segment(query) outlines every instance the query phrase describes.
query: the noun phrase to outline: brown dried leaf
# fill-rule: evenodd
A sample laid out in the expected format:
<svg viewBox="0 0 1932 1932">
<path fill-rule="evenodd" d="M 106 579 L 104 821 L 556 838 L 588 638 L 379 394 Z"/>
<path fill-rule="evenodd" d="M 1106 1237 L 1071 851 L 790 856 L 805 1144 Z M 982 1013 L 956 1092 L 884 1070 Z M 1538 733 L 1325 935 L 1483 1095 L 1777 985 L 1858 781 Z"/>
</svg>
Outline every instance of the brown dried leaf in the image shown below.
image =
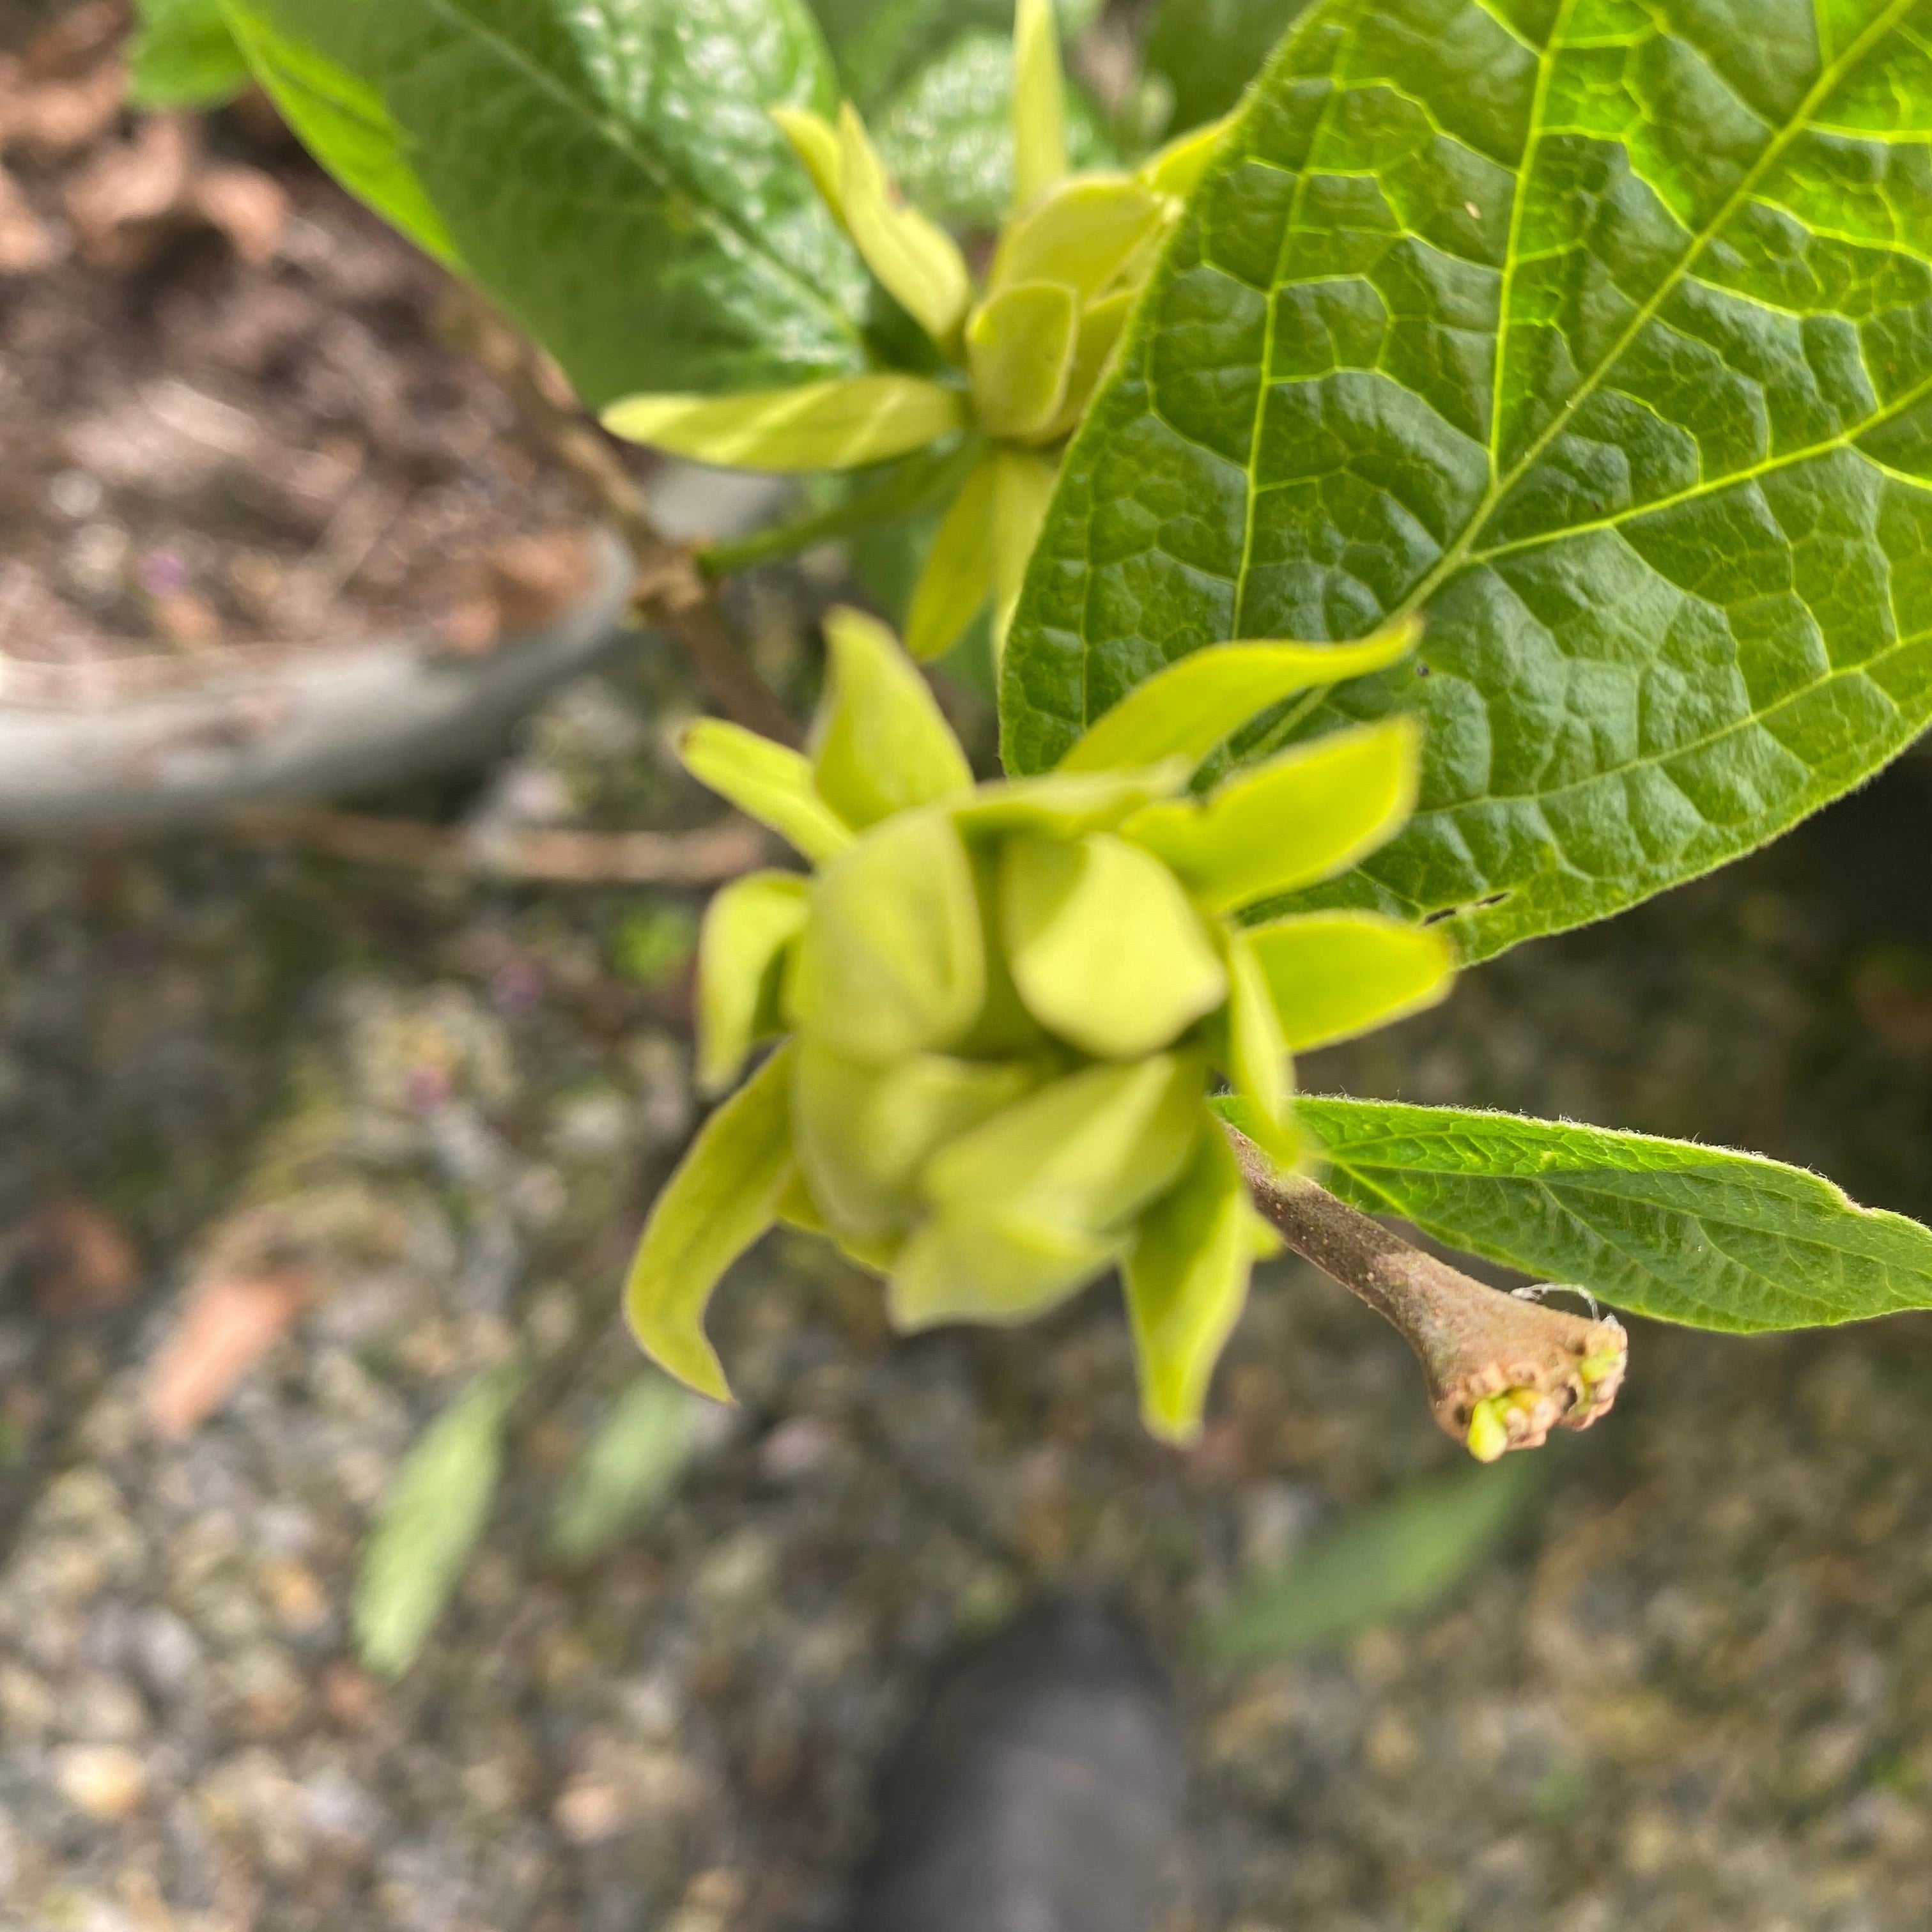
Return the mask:
<svg viewBox="0 0 1932 1932">
<path fill-rule="evenodd" d="M 302 1272 L 292 1270 L 249 1275 L 220 1275 L 194 1286 L 178 1320 L 150 1370 L 145 1402 L 151 1423 L 159 1435 L 176 1438 L 185 1436 L 222 1406 L 242 1381 L 293 1325 L 308 1299 L 308 1277 Z"/>
</svg>

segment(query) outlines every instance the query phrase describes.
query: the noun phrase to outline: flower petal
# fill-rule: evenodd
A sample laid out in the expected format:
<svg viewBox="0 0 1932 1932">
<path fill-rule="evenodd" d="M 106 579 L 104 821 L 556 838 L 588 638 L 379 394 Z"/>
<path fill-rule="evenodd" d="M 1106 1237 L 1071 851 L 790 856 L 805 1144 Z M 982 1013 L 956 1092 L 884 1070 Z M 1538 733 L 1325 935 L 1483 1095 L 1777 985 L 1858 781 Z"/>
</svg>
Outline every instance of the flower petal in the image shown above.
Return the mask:
<svg viewBox="0 0 1932 1932">
<path fill-rule="evenodd" d="M 968 426 L 968 400 L 959 390 L 908 375 L 879 373 L 719 397 L 647 394 L 619 400 L 603 412 L 602 422 L 614 434 L 704 463 L 779 472 L 832 470 L 860 466 L 906 454 Z"/>
<path fill-rule="evenodd" d="M 1256 1245 L 1252 1235 L 1255 1217 L 1240 1168 L 1224 1134 L 1214 1130 L 1202 1134 L 1191 1165 L 1178 1185 L 1144 1214 L 1122 1270 L 1139 1372 L 1142 1413 L 1150 1430 L 1171 1441 L 1186 1442 L 1198 1435 L 1212 1371 L 1245 1304 Z"/>
<path fill-rule="evenodd" d="M 1015 77 L 1012 102 L 1016 213 L 1023 213 L 1067 173 L 1069 166 L 1065 123 L 1065 100 L 1057 28 L 1051 0 L 1017 0 L 1014 39 Z"/>
<path fill-rule="evenodd" d="M 790 1132 L 789 1047 L 781 1047 L 740 1090 L 714 1112 L 656 1201 L 628 1274 L 624 1293 L 626 1319 L 641 1346 L 662 1367 L 694 1389 L 719 1400 L 730 1400 L 729 1386 L 702 1324 L 709 1298 L 723 1272 L 772 1224 L 794 1172 Z"/>
<path fill-rule="evenodd" d="M 787 951 L 806 922 L 808 881 L 796 874 L 767 871 L 750 873 L 728 884 L 714 896 L 705 912 L 698 949 L 699 1088 L 707 1094 L 719 1094 L 732 1085 L 755 1042 L 783 1030 L 779 982 Z"/>
<path fill-rule="evenodd" d="M 1196 650 L 1134 687 L 1093 724 L 1060 760 L 1057 770 L 1068 772 L 1133 767 L 1171 756 L 1185 755 L 1197 764 L 1232 734 L 1272 705 L 1300 691 L 1361 676 L 1385 668 L 1412 650 L 1420 636 L 1420 621 L 1408 618 L 1358 642 L 1336 645 L 1286 642 L 1240 641 Z"/>
<path fill-rule="evenodd" d="M 994 544 L 997 460 L 990 452 L 976 459 L 942 520 L 914 590 L 907 620 L 906 646 L 913 658 L 925 662 L 942 656 L 966 632 L 992 595 L 994 568 Z"/>
<path fill-rule="evenodd" d="M 1387 842 L 1412 814 L 1419 782 L 1421 734 L 1418 720 L 1400 714 L 1374 724 L 1339 731 L 1239 772 L 1203 800 L 1177 801 L 1149 808 L 1126 824 L 1122 833 L 1171 865 L 1204 908 L 1226 911 L 1298 889 L 1337 873 Z"/>
<path fill-rule="evenodd" d="M 844 821 L 860 831 L 898 813 L 971 790 L 971 767 L 926 682 L 886 626 L 856 609 L 841 607 L 828 614 L 824 625 L 832 661 L 830 689 L 816 737 L 813 767 L 817 790 Z"/>
<path fill-rule="evenodd" d="M 1337 1042 L 1392 1022 L 1438 1002 L 1450 988 L 1456 962 L 1451 944 L 1436 928 L 1411 926 L 1366 910 L 1303 914 L 1250 929 L 1248 935 L 1268 985 L 1285 1040 L 1291 1050 L 1304 1051 Z"/>
<path fill-rule="evenodd" d="M 1060 283 L 1036 281 L 1008 286 L 975 310 L 967 327 L 966 343 L 974 404 L 979 426 L 988 436 L 1017 442 L 1040 438 L 1051 429 L 1063 406 L 1076 355 L 1079 318 L 1074 291 Z"/>
<path fill-rule="evenodd" d="M 839 188 L 844 220 L 855 244 L 877 278 L 944 350 L 953 345 L 972 296 L 971 278 L 962 254 L 947 232 L 922 213 L 898 201 L 856 109 L 847 102 L 842 109 L 838 130 L 840 154 Z"/>
<path fill-rule="evenodd" d="M 773 830 L 814 864 L 830 860 L 853 845 L 854 831 L 827 806 L 816 789 L 810 763 L 802 754 L 726 721 L 706 718 L 687 728 L 679 742 L 678 756 L 692 776 L 755 820 Z"/>
</svg>

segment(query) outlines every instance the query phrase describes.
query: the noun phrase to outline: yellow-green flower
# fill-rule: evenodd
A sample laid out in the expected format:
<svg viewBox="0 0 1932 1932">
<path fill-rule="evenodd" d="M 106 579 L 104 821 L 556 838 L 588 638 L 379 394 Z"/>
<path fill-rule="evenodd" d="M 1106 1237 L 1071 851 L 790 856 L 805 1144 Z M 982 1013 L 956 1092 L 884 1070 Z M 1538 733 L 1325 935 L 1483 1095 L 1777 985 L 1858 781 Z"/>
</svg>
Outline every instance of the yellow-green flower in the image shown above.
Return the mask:
<svg viewBox="0 0 1932 1932">
<path fill-rule="evenodd" d="M 928 216 L 898 200 L 856 110 L 846 103 L 836 125 L 804 110 L 776 110 L 774 118 L 873 274 L 928 334 L 950 371 L 943 380 L 884 370 L 780 389 L 721 395 L 646 394 L 621 400 L 602 418 L 615 434 L 705 462 L 778 472 L 835 471 L 884 461 L 963 436 L 972 447 L 908 612 L 907 645 L 916 658 L 932 658 L 951 647 L 992 598 L 1002 639 L 1058 471 L 1058 452 L 1093 396 L 1139 291 L 1222 132 L 1220 123 L 1187 135 L 1132 172 L 1069 174 L 1063 88 L 1051 0 L 1017 0 L 1013 107 L 1016 193 L 1013 209 L 980 286 L 953 237 Z"/>
<path fill-rule="evenodd" d="M 1241 909 L 1336 873 L 1388 840 L 1413 810 L 1420 754 L 1416 723 L 1401 716 L 1290 748 L 1200 794 L 1189 783 L 1203 760 L 1246 720 L 1296 692 L 1384 668 L 1414 644 L 1406 623 L 1352 645 L 1244 643 L 1200 650 L 1134 689 L 1042 778 L 978 784 L 919 672 L 883 626 L 849 610 L 828 620 L 832 677 L 808 755 L 716 719 L 691 728 L 682 754 L 697 777 L 789 840 L 814 871 L 752 874 L 719 892 L 706 915 L 700 946 L 700 1083 L 727 1090 L 761 1042 L 783 1041 L 711 1118 L 656 1203 L 629 1277 L 626 1309 L 638 1339 L 660 1364 L 710 1395 L 728 1394 L 702 1313 L 722 1270 L 774 1220 L 821 1233 L 885 1280 L 896 1326 L 1029 1319 L 1116 1264 L 1124 1275 L 1149 1426 L 1174 1438 L 1197 1430 L 1208 1378 L 1268 1236 L 1208 1101 L 1224 1080 L 1277 1161 L 1295 1159 L 1290 1056 L 1411 1012 L 1445 991 L 1454 961 L 1441 934 L 1362 911 L 1318 912 L 1244 925 Z"/>
</svg>

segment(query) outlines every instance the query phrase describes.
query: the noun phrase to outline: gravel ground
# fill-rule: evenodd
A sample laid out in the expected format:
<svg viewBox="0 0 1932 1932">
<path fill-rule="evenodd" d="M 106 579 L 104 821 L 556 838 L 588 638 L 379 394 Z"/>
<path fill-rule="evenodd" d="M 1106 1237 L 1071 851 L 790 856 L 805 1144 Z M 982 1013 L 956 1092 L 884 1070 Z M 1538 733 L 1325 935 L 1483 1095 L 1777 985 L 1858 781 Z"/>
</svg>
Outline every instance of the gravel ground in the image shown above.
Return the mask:
<svg viewBox="0 0 1932 1932">
<path fill-rule="evenodd" d="M 1932 1328 L 1917 1318 L 1831 1336 L 1742 1343 L 1638 1326 L 1631 1385 L 1608 1424 L 1559 1448 L 1514 1540 L 1443 1608 L 1293 1664 L 1212 1669 L 1190 1662 L 1189 1633 L 1239 1582 L 1328 1525 L 1458 1460 L 1427 1420 L 1414 1364 L 1376 1320 L 1304 1269 L 1268 1273 L 1220 1378 L 1206 1440 L 1184 1456 L 1138 1432 L 1124 1327 L 1108 1291 L 1028 1333 L 890 1339 L 871 1286 L 806 1242 L 768 1243 L 728 1287 L 717 1327 L 744 1403 L 716 1418 L 674 1497 L 603 1559 L 572 1568 L 549 1554 L 550 1512 L 580 1443 L 640 1367 L 610 1310 L 628 1234 L 692 1122 L 676 900 L 430 884 L 274 855 L 191 845 L 147 852 L 0 855 L 0 1926 L 42 1932 L 806 1932 L 836 1924 L 841 1878 L 866 1838 L 868 1780 L 936 1658 L 1042 1591 L 1097 1590 L 1126 1604 L 1174 1661 L 1195 1742 L 1194 1832 L 1166 1932 L 1902 1932 L 1932 1922 L 1932 1432 L 1925 1426 Z M 1447 1010 L 1304 1070 L 1310 1085 L 1483 1102 L 1747 1143 L 1816 1163 L 1886 1205 L 1932 1207 L 1932 975 L 1909 908 L 1866 890 L 1932 822 L 1923 782 L 1907 773 L 1788 847 L 1604 929 L 1526 949 L 1470 976 Z M 536 1366 L 483 1549 L 416 1669 L 386 1686 L 355 1663 L 346 1624 L 354 1553 L 400 1456 L 472 1374 L 517 1352 Z M 557 700 L 481 799 L 430 802 L 579 823 L 662 823 L 695 802 L 662 765 L 678 682 L 651 653 Z M 197 1286 L 290 1283 L 305 1312 L 224 1408 L 183 1438 L 154 1426 L 156 1367 Z"/>
</svg>

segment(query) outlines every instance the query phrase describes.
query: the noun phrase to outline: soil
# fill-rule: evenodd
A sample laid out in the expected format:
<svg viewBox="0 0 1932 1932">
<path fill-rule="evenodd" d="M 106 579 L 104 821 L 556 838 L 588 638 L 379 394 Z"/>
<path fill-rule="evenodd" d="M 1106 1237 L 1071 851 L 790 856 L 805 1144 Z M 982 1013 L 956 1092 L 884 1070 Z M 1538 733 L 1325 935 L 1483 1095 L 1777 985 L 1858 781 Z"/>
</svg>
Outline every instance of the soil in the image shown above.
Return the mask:
<svg viewBox="0 0 1932 1932">
<path fill-rule="evenodd" d="M 442 272 L 320 174 L 259 96 L 212 116 L 133 114 L 124 106 L 124 15 L 110 0 L 38 26 L 13 20 L 14 52 L 0 56 L 0 648 L 9 659 L 58 668 L 165 653 L 190 659 L 236 644 L 298 651 L 413 629 L 471 651 L 556 614 L 588 580 L 581 508 L 568 484 L 520 434 L 511 405 L 490 377 L 446 340 L 454 286 Z"/>
</svg>

